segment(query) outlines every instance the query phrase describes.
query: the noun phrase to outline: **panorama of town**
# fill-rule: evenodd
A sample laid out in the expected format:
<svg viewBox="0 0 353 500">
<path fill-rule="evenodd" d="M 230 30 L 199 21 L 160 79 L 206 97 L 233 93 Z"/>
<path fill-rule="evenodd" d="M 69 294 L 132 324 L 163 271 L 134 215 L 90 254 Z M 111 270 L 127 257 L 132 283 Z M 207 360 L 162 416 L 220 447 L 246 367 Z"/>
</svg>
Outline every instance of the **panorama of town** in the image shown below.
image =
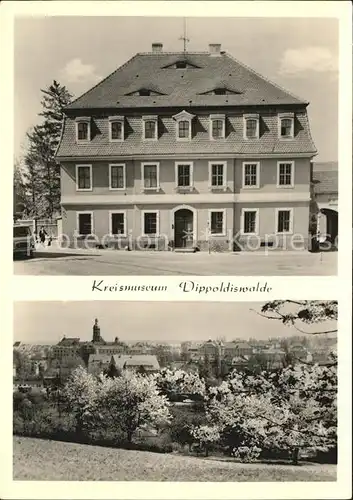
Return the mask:
<svg viewBox="0 0 353 500">
<path fill-rule="evenodd" d="M 223 338 L 210 339 L 200 342 L 163 343 L 155 341 L 133 342 L 115 336 L 113 340 L 106 340 L 101 332 L 98 319 L 95 319 L 92 329 L 92 340 L 83 342 L 79 337 L 64 337 L 56 344 L 47 345 L 41 344 L 32 344 L 16 341 L 13 346 L 14 356 L 13 374 L 14 390 L 25 391 L 46 391 L 51 387 L 66 381 L 74 370 L 80 366 L 85 367 L 89 373 L 96 375 L 125 370 L 141 373 L 156 373 L 165 368 L 176 369 L 198 374 L 203 377 L 217 380 L 225 378 L 232 370 L 276 370 L 292 364 L 302 362 L 323 365 L 329 363 L 332 351 L 336 350 L 336 339 L 322 336 L 297 336 L 260 340 L 253 338 L 227 341 Z M 181 400 L 191 395 L 181 394 Z"/>
</svg>

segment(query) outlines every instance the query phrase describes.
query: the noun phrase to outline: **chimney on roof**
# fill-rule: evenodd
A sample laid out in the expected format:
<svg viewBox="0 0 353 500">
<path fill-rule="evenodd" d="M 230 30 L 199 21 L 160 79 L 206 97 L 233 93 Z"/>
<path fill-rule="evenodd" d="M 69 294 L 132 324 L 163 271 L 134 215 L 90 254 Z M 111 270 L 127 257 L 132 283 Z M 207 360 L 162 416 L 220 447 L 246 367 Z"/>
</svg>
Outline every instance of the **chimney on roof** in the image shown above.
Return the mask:
<svg viewBox="0 0 353 500">
<path fill-rule="evenodd" d="M 163 44 L 161 43 L 153 43 L 152 46 L 152 52 L 155 53 L 161 53 L 163 50 Z"/>
<path fill-rule="evenodd" d="M 210 44 L 209 45 L 209 51 L 210 55 L 220 55 L 221 51 L 221 44 L 217 44 L 214 43 Z"/>
</svg>

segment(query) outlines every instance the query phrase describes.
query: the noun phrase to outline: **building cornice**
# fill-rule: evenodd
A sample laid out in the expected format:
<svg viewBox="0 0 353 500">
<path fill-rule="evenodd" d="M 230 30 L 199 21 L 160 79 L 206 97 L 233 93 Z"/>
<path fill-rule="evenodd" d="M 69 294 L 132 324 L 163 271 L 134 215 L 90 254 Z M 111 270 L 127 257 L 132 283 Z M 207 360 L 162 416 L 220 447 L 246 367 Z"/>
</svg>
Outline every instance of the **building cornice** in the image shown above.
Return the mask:
<svg viewBox="0 0 353 500">
<path fill-rule="evenodd" d="M 310 192 L 276 192 L 268 193 L 224 193 L 184 194 L 152 194 L 154 195 L 137 194 L 118 196 L 109 194 L 103 195 L 86 194 L 81 196 L 76 195 L 66 196 L 62 196 L 61 201 L 62 206 L 74 205 L 79 206 L 95 205 L 104 206 L 112 205 L 116 206 L 129 205 L 168 205 L 173 204 L 177 205 L 182 204 L 219 204 L 223 205 L 235 203 L 309 203 L 310 199 Z"/>
<path fill-rule="evenodd" d="M 70 161 L 74 162 L 101 161 L 106 161 L 110 162 L 117 161 L 126 161 L 130 160 L 143 161 L 147 161 L 167 159 L 186 159 L 190 160 L 199 159 L 251 159 L 271 158 L 278 159 L 283 159 L 310 158 L 310 159 L 316 156 L 318 152 L 296 153 L 272 153 L 268 154 L 248 153 L 241 154 L 239 153 L 223 153 L 186 153 L 160 154 L 156 153 L 152 154 L 135 155 L 119 155 L 97 156 L 64 156 L 56 157 L 57 162 L 66 162 Z"/>
</svg>

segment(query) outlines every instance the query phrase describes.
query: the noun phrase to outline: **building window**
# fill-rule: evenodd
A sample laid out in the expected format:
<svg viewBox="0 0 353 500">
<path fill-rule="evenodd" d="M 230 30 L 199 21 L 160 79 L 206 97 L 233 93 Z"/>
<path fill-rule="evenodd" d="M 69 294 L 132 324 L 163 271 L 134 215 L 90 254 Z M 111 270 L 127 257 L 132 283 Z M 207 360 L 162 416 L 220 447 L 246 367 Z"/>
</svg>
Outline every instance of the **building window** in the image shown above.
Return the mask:
<svg viewBox="0 0 353 500">
<path fill-rule="evenodd" d="M 224 88 L 216 88 L 218 89 L 214 89 L 214 95 L 225 95 L 227 94 L 227 90 Z"/>
<path fill-rule="evenodd" d="M 76 190 L 79 191 L 91 191 L 92 189 L 92 165 L 76 165 Z"/>
<path fill-rule="evenodd" d="M 173 118 L 176 122 L 176 139 L 179 141 L 187 141 L 191 140 L 192 136 L 192 119 L 196 116 L 191 114 L 185 110 L 184 110 L 173 116 Z"/>
<path fill-rule="evenodd" d="M 81 118 L 81 117 L 76 119 L 76 141 L 79 142 L 86 142 L 90 141 L 90 118 Z"/>
<path fill-rule="evenodd" d="M 225 116 L 223 115 L 211 115 L 210 118 L 210 136 L 212 140 L 222 139 L 225 138 Z"/>
<path fill-rule="evenodd" d="M 93 213 L 91 212 L 78 212 L 77 215 L 77 230 L 80 236 L 81 235 L 92 235 L 93 233 Z"/>
<path fill-rule="evenodd" d="M 142 166 L 142 183 L 143 189 L 147 190 L 150 189 L 155 189 L 153 190 L 159 189 L 159 163 L 143 163 Z"/>
<path fill-rule="evenodd" d="M 292 120 L 290 119 L 282 119 L 281 122 L 281 137 L 292 137 Z"/>
<path fill-rule="evenodd" d="M 226 166 L 227 166 L 226 162 L 210 162 L 209 165 L 209 179 L 210 187 L 213 188 L 221 187 L 225 187 L 227 182 L 226 177 Z"/>
<path fill-rule="evenodd" d="M 125 173 L 125 164 L 110 164 L 109 167 L 109 188 L 112 190 L 125 190 L 126 186 Z"/>
<path fill-rule="evenodd" d="M 119 142 L 124 140 L 124 123 L 123 118 L 122 118 L 118 120 L 116 119 L 110 119 L 110 141 L 115 142 L 113 141 Z"/>
<path fill-rule="evenodd" d="M 277 209 L 276 224 L 276 229 L 277 233 L 291 233 L 292 231 L 292 210 L 290 209 Z"/>
<path fill-rule="evenodd" d="M 143 139 L 146 140 L 157 140 L 157 134 L 158 136 L 157 127 L 157 117 L 151 117 L 149 118 L 143 117 Z"/>
<path fill-rule="evenodd" d="M 178 69 L 186 69 L 187 67 L 187 61 L 177 61 L 175 64 L 175 68 Z"/>
<path fill-rule="evenodd" d="M 244 138 L 249 139 L 258 139 L 259 137 L 259 116 L 257 115 L 245 115 L 244 118 Z"/>
<path fill-rule="evenodd" d="M 293 113 L 290 113 L 286 114 L 280 114 L 278 118 L 279 118 L 279 137 L 282 138 L 293 138 L 294 136 L 294 115 Z"/>
<path fill-rule="evenodd" d="M 158 224 L 159 226 L 159 221 L 158 212 L 154 211 L 144 211 L 142 213 L 143 235 L 158 235 L 159 231 Z"/>
<path fill-rule="evenodd" d="M 242 219 L 242 233 L 245 234 L 257 234 L 257 225 L 258 211 L 255 209 L 245 209 L 243 210 Z"/>
<path fill-rule="evenodd" d="M 209 226 L 211 234 L 221 235 L 225 235 L 226 233 L 225 222 L 225 210 L 210 210 L 209 213 Z"/>
<path fill-rule="evenodd" d="M 249 187 L 259 187 L 259 162 L 249 163 L 251 162 L 247 163 L 243 163 L 243 186 L 244 188 Z"/>
<path fill-rule="evenodd" d="M 114 211 L 110 212 L 110 234 L 114 236 L 115 235 L 126 236 L 126 212 L 122 211 Z"/>
<path fill-rule="evenodd" d="M 191 187 L 193 183 L 193 164 L 191 163 L 177 163 L 175 164 L 176 168 L 176 186 L 179 187 Z"/>
<path fill-rule="evenodd" d="M 277 187 L 289 187 L 289 188 L 294 186 L 294 162 L 278 162 L 277 183 Z"/>
<path fill-rule="evenodd" d="M 181 139 L 189 139 L 190 135 L 190 122 L 185 120 L 181 120 L 183 121 L 179 121 L 178 126 L 178 138 Z"/>
</svg>

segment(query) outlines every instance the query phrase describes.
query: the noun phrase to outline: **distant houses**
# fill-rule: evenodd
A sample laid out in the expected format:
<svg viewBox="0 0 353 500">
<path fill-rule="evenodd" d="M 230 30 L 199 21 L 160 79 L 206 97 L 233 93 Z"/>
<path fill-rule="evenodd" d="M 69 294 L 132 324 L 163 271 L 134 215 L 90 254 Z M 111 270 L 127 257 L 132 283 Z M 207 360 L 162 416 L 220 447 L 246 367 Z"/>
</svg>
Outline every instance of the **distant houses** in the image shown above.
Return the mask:
<svg viewBox="0 0 353 500">
<path fill-rule="evenodd" d="M 155 373 L 160 370 L 160 366 L 156 356 L 154 355 L 114 355 L 110 356 L 105 354 L 93 354 L 89 356 L 88 365 L 88 371 L 93 374 L 97 375 L 108 370 L 113 366 L 120 372 L 124 370 L 133 371 L 143 373 Z"/>
<path fill-rule="evenodd" d="M 91 341 L 81 341 L 79 337 L 63 337 L 56 345 L 28 344 L 17 341 L 13 346 L 14 357 L 13 372 L 14 390 L 44 391 L 47 386 L 65 382 L 75 368 L 83 366 L 92 374 L 98 375 L 103 373 L 112 376 L 125 371 L 131 371 L 143 374 L 155 373 L 166 367 L 173 369 L 180 369 L 190 372 L 197 372 L 206 377 L 220 378 L 224 377 L 233 370 L 263 369 L 274 370 L 290 364 L 299 362 L 325 364 L 331 361 L 329 353 L 335 348 L 336 339 L 312 339 L 292 337 L 283 342 L 283 339 L 270 339 L 263 341 L 252 339 L 248 341 L 237 339 L 228 342 L 224 338 L 216 340 L 210 339 L 203 342 L 184 342 L 177 344 L 150 342 L 137 342 L 128 344 L 115 337 L 113 341 L 106 341 L 102 336 L 97 318 L 93 324 Z"/>
</svg>

